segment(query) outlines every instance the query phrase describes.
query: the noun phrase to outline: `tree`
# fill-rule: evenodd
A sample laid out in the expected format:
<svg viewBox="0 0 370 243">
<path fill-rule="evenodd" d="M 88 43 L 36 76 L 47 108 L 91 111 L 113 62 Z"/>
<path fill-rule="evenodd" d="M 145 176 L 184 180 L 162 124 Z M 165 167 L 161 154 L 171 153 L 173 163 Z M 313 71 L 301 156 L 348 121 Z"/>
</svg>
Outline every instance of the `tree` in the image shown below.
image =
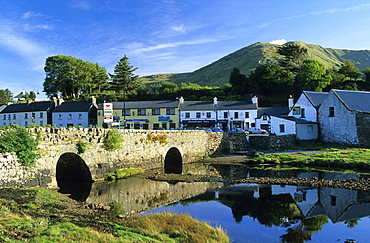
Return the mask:
<svg viewBox="0 0 370 243">
<path fill-rule="evenodd" d="M 133 73 L 138 69 L 130 65 L 129 59 L 125 54 L 124 57 L 119 60 L 114 69 L 114 74 L 109 74 L 111 78 L 110 87 L 112 89 L 123 93 L 123 100 L 125 100 L 127 94 L 134 94 L 136 90 L 140 87 L 140 83 L 138 80 L 138 76 Z"/>
<path fill-rule="evenodd" d="M 325 87 L 329 85 L 332 78 L 331 76 L 327 74 L 326 68 L 319 62 L 317 60 L 309 59 L 305 59 L 302 64 L 298 70 L 296 77 L 296 85 L 304 90 L 322 92 Z"/>
<path fill-rule="evenodd" d="M 12 101 L 12 96 L 13 96 L 12 92 L 8 89 L 4 89 L 6 90 L 0 90 L 0 104 L 5 104 Z"/>
<path fill-rule="evenodd" d="M 303 61 L 307 56 L 307 49 L 297 44 L 291 43 L 286 43 L 278 48 L 277 52 L 281 55 L 282 55 L 284 60 L 280 63 L 282 67 L 287 67 L 293 71 L 295 71 L 303 62 Z"/>
<path fill-rule="evenodd" d="M 232 86 L 233 93 L 239 95 L 243 95 L 249 93 L 254 93 L 256 90 L 255 84 L 252 82 L 250 78 L 243 74 L 241 74 L 240 70 L 236 67 L 234 67 L 230 75 L 229 82 Z"/>
<path fill-rule="evenodd" d="M 264 95 L 268 95 L 282 93 L 284 94 L 290 92 L 293 84 L 294 79 L 292 73 L 287 69 L 278 65 L 274 64 L 266 64 L 258 66 L 254 71 L 252 71 L 249 77 L 251 81 L 255 83 L 260 94 Z"/>
<path fill-rule="evenodd" d="M 338 73 L 342 74 L 346 77 L 345 84 L 345 89 L 357 89 L 357 85 L 356 83 L 361 74 L 361 73 L 357 67 L 349 60 L 344 60 L 343 64 L 341 64 L 341 66 L 338 71 Z"/>
<path fill-rule="evenodd" d="M 107 85 L 109 77 L 106 73 L 106 70 L 98 65 L 69 56 L 57 55 L 56 56 L 47 57 L 44 69 L 46 73 L 46 77 L 43 84 L 44 88 L 44 91 L 49 98 L 55 96 L 60 96 L 67 99 L 79 98 L 81 95 L 88 96 Z"/>
</svg>

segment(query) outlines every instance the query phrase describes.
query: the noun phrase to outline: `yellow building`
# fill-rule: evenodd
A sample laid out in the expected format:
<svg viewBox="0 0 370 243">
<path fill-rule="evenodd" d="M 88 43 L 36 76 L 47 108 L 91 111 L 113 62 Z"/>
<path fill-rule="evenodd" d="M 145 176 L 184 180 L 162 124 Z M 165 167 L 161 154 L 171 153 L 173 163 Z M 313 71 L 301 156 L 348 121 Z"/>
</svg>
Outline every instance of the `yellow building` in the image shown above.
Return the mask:
<svg viewBox="0 0 370 243">
<path fill-rule="evenodd" d="M 98 126 L 105 127 L 113 127 L 131 129 L 175 129 L 179 128 L 179 101 L 175 100 L 176 101 L 137 101 L 115 102 L 100 104 L 98 108 Z"/>
</svg>

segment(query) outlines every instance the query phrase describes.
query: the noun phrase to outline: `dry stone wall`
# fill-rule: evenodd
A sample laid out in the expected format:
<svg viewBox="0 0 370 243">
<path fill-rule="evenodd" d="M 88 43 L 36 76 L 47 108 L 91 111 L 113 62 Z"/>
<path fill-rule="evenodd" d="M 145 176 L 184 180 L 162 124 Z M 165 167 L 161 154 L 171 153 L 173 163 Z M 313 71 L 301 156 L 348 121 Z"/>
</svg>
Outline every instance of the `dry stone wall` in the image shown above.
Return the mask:
<svg viewBox="0 0 370 243">
<path fill-rule="evenodd" d="M 71 154 L 74 156 L 68 158 L 79 158 L 85 162 L 91 173 L 93 180 L 102 179 L 108 173 L 110 173 L 117 169 L 131 167 L 139 167 L 147 169 L 158 168 L 163 168 L 166 155 L 169 150 L 174 147 L 177 148 L 182 156 L 183 163 L 190 163 L 218 153 L 229 153 L 238 150 L 245 150 L 246 146 L 246 138 L 244 133 L 208 133 L 204 131 L 179 131 L 129 130 L 118 130 L 122 133 L 124 141 L 121 149 L 112 151 L 105 148 L 103 142 L 108 130 L 96 128 L 30 128 L 32 134 L 40 139 L 40 143 L 38 147 L 41 157 L 32 168 L 25 167 L 18 162 L 15 154 L 6 154 L 0 155 L 0 187 L 9 186 L 34 186 L 57 187 L 56 174 L 56 169 L 58 161 L 66 154 Z M 87 151 L 78 155 L 77 146 L 78 142 L 88 142 Z"/>
</svg>

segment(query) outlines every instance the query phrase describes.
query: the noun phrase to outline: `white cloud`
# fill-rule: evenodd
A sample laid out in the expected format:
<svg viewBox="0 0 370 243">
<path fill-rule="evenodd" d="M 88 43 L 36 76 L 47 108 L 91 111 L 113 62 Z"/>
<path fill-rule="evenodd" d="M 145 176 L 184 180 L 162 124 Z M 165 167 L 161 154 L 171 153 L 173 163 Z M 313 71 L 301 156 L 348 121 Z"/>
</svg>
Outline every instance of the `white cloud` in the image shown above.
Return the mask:
<svg viewBox="0 0 370 243">
<path fill-rule="evenodd" d="M 26 12 L 25 14 L 22 14 L 24 15 L 20 18 L 24 19 L 28 19 L 32 17 L 46 16 L 40 13 L 35 13 L 31 11 L 28 11 L 30 12 Z"/>
<path fill-rule="evenodd" d="M 172 27 L 173 30 L 179 32 L 185 32 L 185 29 L 183 24 L 179 26 L 176 26 Z"/>
<path fill-rule="evenodd" d="M 279 39 L 277 40 L 273 40 L 268 43 L 272 44 L 282 45 L 285 44 L 287 41 L 285 39 Z"/>
</svg>

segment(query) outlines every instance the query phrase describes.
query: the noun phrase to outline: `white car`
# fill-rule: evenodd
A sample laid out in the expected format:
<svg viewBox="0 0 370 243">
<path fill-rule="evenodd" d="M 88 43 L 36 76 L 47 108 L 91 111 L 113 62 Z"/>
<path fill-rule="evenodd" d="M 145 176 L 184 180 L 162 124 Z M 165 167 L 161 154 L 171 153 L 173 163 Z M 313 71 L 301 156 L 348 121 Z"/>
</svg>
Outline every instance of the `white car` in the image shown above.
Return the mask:
<svg viewBox="0 0 370 243">
<path fill-rule="evenodd" d="M 255 127 L 252 127 L 248 129 L 248 132 L 251 134 L 264 134 L 268 132 L 266 130 Z"/>
</svg>

